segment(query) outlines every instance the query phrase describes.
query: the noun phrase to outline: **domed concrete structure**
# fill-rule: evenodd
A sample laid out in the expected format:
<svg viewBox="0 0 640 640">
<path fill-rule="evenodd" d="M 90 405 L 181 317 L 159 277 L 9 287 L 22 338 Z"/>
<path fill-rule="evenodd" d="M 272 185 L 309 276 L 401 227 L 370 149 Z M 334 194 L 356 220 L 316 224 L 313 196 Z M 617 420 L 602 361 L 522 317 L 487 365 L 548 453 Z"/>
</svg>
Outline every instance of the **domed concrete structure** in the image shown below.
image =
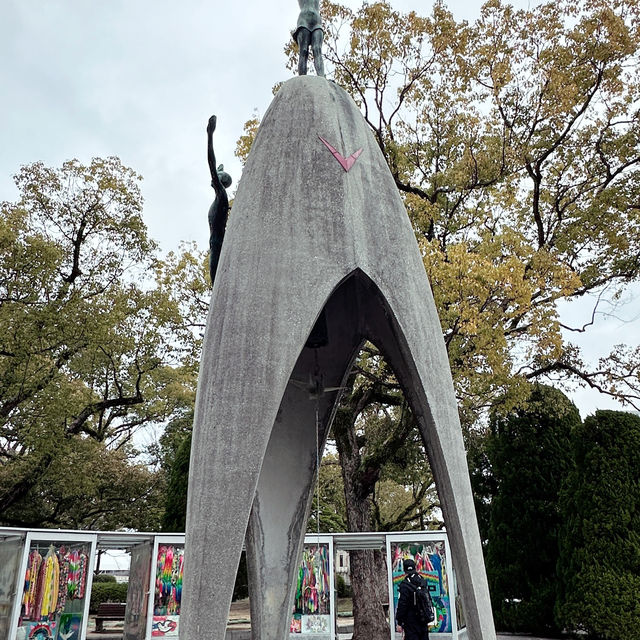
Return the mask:
<svg viewBox="0 0 640 640">
<path fill-rule="evenodd" d="M 216 276 L 201 363 L 190 469 L 185 577 L 180 639 L 223 638 L 239 559 L 246 532 L 250 580 L 253 639 L 282 640 L 288 636 L 295 579 L 315 483 L 317 438 L 323 447 L 339 392 L 318 393 L 316 401 L 297 381 L 310 380 L 316 391 L 341 386 L 364 340 L 371 340 L 384 354 L 397 375 L 418 421 L 437 485 L 463 599 L 469 639 L 496 640 L 455 395 L 439 320 L 411 225 L 385 160 L 356 105 L 340 87 L 317 76 L 301 76 L 284 83 L 263 119 L 238 188 Z M 327 322 L 317 347 L 305 346 L 317 321 L 319 330 Z"/>
</svg>

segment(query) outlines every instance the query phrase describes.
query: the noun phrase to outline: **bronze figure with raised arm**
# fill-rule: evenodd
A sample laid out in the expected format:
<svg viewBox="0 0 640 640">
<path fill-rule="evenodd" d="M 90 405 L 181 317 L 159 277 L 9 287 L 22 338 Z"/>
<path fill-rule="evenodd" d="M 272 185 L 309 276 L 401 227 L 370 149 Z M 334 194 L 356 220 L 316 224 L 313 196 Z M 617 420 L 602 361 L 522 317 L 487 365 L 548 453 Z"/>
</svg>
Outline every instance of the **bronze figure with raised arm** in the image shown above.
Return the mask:
<svg viewBox="0 0 640 640">
<path fill-rule="evenodd" d="M 299 56 L 298 71 L 299 75 L 306 75 L 309 52 L 310 48 L 312 50 L 315 70 L 318 76 L 325 76 L 322 53 L 323 34 L 322 23 L 319 8 L 319 0 L 298 0 L 300 11 L 296 29 L 293 33 L 294 40 L 298 43 L 299 49 Z"/>
<path fill-rule="evenodd" d="M 214 114 L 209 119 L 207 128 L 208 146 L 208 162 L 212 180 L 211 185 L 215 191 L 216 197 L 209 210 L 208 217 L 210 232 L 210 246 L 209 267 L 212 288 L 214 282 L 225 233 L 229 207 L 229 202 L 226 190 L 232 183 L 231 177 L 225 172 L 222 164 L 217 167 L 213 148 L 212 137 L 216 127 L 217 118 Z"/>
</svg>

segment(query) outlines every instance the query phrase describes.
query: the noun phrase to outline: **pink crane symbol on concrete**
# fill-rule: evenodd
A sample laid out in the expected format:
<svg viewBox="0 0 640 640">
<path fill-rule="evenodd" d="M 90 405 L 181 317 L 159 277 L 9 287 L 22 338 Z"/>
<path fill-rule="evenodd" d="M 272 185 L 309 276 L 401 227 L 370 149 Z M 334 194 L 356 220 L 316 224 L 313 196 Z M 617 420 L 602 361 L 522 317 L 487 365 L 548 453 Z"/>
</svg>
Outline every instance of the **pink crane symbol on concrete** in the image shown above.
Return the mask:
<svg viewBox="0 0 640 640">
<path fill-rule="evenodd" d="M 355 163 L 357 159 L 361 154 L 363 150 L 362 148 L 359 149 L 346 158 L 342 156 L 340 152 L 336 149 L 326 140 L 322 136 L 318 135 L 319 138 L 324 144 L 331 152 L 336 159 L 346 172 L 350 170 Z"/>
</svg>

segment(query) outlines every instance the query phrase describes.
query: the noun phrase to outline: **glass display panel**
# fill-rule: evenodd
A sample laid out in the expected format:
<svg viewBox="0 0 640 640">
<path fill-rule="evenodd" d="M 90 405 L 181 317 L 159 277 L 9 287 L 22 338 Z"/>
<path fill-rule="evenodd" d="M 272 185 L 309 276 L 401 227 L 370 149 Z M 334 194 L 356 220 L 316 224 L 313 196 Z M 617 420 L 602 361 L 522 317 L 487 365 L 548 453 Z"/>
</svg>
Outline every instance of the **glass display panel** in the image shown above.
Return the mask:
<svg viewBox="0 0 640 640">
<path fill-rule="evenodd" d="M 466 621 L 464 613 L 464 607 L 458 584 L 456 578 L 455 568 L 454 567 L 453 574 L 455 589 L 455 604 L 457 628 L 459 631 L 466 628 Z"/>
<path fill-rule="evenodd" d="M 153 545 L 149 543 L 134 546 L 131 551 L 131 559 L 129 575 L 129 581 L 123 634 L 124 640 L 146 640 L 147 618 L 151 566 L 153 551 Z"/>
<path fill-rule="evenodd" d="M 391 542 L 391 556 L 394 621 L 399 595 L 399 586 L 405 576 L 402 565 L 405 558 L 412 558 L 416 564 L 416 570 L 427 582 L 434 607 L 436 616 L 434 622 L 429 628 L 429 634 L 446 633 L 452 634 L 452 629 L 449 570 L 447 564 L 445 541 L 441 539 L 432 541 L 424 540 L 412 542 Z M 402 629 L 396 626 L 395 639 L 402 640 Z"/>
<path fill-rule="evenodd" d="M 8 638 L 12 615 L 18 574 L 25 541 L 23 536 L 0 537 L 0 638 Z"/>
<path fill-rule="evenodd" d="M 305 543 L 302 561 L 299 567 L 295 596 L 293 614 L 290 627 L 290 637 L 298 637 L 308 640 L 330 640 L 333 636 L 331 587 L 332 589 L 331 568 L 331 551 L 328 543 L 313 544 Z"/>
<path fill-rule="evenodd" d="M 91 544 L 87 542 L 33 541 L 30 545 L 21 600 L 21 606 L 17 637 L 27 640 L 80 640 L 86 599 L 88 595 L 87 584 L 90 572 Z"/>
<path fill-rule="evenodd" d="M 158 547 L 155 581 L 155 589 L 152 628 L 152 638 L 178 638 L 183 576 L 184 545 L 160 543 Z"/>
</svg>

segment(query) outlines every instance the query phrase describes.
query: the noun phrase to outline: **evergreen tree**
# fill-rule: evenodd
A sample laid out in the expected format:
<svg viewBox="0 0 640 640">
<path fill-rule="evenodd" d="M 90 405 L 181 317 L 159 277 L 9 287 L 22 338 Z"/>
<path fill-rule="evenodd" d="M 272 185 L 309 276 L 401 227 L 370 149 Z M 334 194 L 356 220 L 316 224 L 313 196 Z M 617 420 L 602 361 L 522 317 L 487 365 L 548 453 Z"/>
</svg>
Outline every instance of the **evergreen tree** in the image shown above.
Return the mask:
<svg viewBox="0 0 640 640">
<path fill-rule="evenodd" d="M 640 484 L 638 473 L 640 466 L 640 417 L 626 412 L 603 410 L 588 418 L 578 427 L 574 443 L 576 465 L 563 487 L 561 504 L 564 524 L 561 536 L 561 556 L 559 566 L 561 592 L 557 608 L 558 618 L 568 629 L 586 631 L 589 637 L 605 640 L 638 640 L 640 635 Z"/>
<path fill-rule="evenodd" d="M 574 404 L 562 392 L 547 386 L 535 385 L 526 406 L 503 417 L 493 414 L 491 421 L 491 432 L 488 438 L 487 451 L 497 491 L 491 503 L 489 536 L 487 548 L 487 569 L 497 627 L 539 633 L 555 632 L 554 609 L 556 598 L 556 567 L 558 560 L 558 532 L 561 521 L 559 502 L 561 484 L 571 468 L 571 432 L 580 425 L 580 416 Z"/>
<path fill-rule="evenodd" d="M 162 530 L 169 532 L 185 532 L 186 511 L 191 443 L 192 438 L 190 431 L 184 438 L 178 448 L 170 470 L 164 514 L 162 518 Z"/>
</svg>

